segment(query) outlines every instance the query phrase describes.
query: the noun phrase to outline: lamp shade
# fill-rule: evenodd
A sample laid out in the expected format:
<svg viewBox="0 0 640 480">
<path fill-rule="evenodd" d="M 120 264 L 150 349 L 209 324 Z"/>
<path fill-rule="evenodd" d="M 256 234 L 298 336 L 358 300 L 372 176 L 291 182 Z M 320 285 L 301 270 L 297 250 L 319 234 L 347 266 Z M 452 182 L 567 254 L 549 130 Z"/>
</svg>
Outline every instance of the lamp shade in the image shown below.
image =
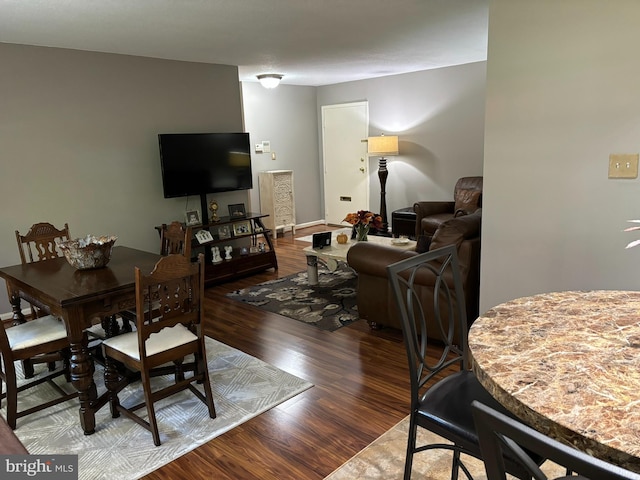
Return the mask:
<svg viewBox="0 0 640 480">
<path fill-rule="evenodd" d="M 368 154 L 372 156 L 377 155 L 381 156 L 388 155 L 398 155 L 399 151 L 398 146 L 398 136 L 386 136 L 382 136 L 368 137 Z"/>
<path fill-rule="evenodd" d="M 262 74 L 257 76 L 257 78 L 263 87 L 270 89 L 277 87 L 282 79 L 283 75 L 279 74 Z"/>
</svg>

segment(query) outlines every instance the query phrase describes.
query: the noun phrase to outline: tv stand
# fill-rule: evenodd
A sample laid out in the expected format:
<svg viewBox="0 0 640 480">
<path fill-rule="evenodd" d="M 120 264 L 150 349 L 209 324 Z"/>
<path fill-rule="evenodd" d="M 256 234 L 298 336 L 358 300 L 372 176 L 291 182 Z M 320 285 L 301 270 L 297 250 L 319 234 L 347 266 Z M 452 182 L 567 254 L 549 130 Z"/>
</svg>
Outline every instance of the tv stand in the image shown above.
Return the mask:
<svg viewBox="0 0 640 480">
<path fill-rule="evenodd" d="M 199 253 L 205 253 L 205 285 L 209 286 L 252 274 L 271 268 L 278 270 L 276 255 L 269 230 L 263 225 L 262 218 L 269 216 L 261 213 L 248 213 L 241 218 L 220 217 L 219 222 L 209 223 L 207 213 L 206 196 L 204 196 L 202 207 L 203 219 L 208 219 L 200 226 L 192 226 L 192 256 L 196 258 Z M 201 230 L 205 230 L 210 232 L 213 239 L 200 243 L 195 234 Z M 212 247 L 218 247 L 220 251 L 221 261 L 213 263 Z M 225 259 L 225 247 L 232 247 L 231 259 Z"/>
</svg>

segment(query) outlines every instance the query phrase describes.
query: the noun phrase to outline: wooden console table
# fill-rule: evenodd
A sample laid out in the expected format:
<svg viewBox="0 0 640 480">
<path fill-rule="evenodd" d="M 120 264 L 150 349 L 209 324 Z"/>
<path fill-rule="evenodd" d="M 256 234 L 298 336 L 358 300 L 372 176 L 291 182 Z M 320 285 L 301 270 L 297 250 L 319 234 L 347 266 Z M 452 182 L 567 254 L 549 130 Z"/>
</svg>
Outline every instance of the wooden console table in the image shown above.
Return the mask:
<svg viewBox="0 0 640 480">
<path fill-rule="evenodd" d="M 272 232 L 264 226 L 262 219 L 269 215 L 258 213 L 247 213 L 243 218 L 220 217 L 219 221 L 192 227 L 191 251 L 194 258 L 200 253 L 205 253 L 205 285 L 211 285 L 258 272 L 271 268 L 278 269 L 277 258 L 270 234 Z M 196 234 L 202 230 L 208 231 L 212 236 L 212 240 L 201 243 L 196 239 Z M 213 258 L 212 249 L 215 245 L 221 249 L 222 262 L 212 263 Z M 224 250 L 225 246 L 232 246 L 231 259 L 226 260 Z M 154 227 L 160 232 L 161 226 Z"/>
</svg>

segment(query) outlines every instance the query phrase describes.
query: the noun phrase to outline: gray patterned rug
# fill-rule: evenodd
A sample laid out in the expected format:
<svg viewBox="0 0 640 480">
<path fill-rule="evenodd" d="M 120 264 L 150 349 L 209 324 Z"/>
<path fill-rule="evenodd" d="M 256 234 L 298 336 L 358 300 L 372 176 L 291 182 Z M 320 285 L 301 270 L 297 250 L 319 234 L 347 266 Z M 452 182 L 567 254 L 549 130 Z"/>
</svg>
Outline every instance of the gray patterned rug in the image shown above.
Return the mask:
<svg viewBox="0 0 640 480">
<path fill-rule="evenodd" d="M 359 319 L 356 302 L 357 274 L 344 263 L 340 263 L 336 271 L 330 272 L 323 266 L 319 266 L 318 271 L 319 284 L 315 286 L 308 285 L 306 271 L 285 277 L 262 283 L 252 287 L 238 290 L 228 293 L 227 297 L 315 326 L 323 330 L 332 331 L 350 324 Z"/>
<path fill-rule="evenodd" d="M 86 437 L 79 426 L 78 403 L 75 399 L 25 417 L 18 419 L 16 434 L 31 454 L 79 454 L 79 478 L 84 480 L 135 479 L 145 475 L 242 423 L 310 388 L 312 384 L 215 340 L 206 338 L 206 348 L 217 418 L 209 418 L 206 406 L 189 391 L 181 392 L 155 404 L 162 445 L 155 448 L 150 432 L 125 417 L 112 419 L 107 405 L 96 414 L 96 433 Z M 38 401 L 54 391 L 47 383 L 26 391 L 19 399 L 21 409 L 38 397 Z M 139 382 L 126 387 L 120 395 L 121 403 L 128 405 L 142 401 L 143 397 Z M 100 394 L 104 391 L 101 368 L 96 368 L 95 380 Z M 158 377 L 152 380 L 154 389 L 169 381 L 169 377 Z M 4 401 L 0 413 L 5 417 L 6 409 Z"/>
</svg>

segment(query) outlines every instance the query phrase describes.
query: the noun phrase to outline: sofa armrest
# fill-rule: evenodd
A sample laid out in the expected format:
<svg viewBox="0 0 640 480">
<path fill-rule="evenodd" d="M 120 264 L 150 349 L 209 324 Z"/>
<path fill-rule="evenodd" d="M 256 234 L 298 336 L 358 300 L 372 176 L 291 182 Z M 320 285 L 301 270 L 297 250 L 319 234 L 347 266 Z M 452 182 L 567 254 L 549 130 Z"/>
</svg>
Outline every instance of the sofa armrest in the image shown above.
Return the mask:
<svg viewBox="0 0 640 480">
<path fill-rule="evenodd" d="M 417 254 L 414 250 L 403 250 L 398 248 L 366 242 L 358 242 L 347 251 L 347 263 L 358 273 L 386 278 L 387 274 L 386 267 L 391 264 Z"/>
</svg>

